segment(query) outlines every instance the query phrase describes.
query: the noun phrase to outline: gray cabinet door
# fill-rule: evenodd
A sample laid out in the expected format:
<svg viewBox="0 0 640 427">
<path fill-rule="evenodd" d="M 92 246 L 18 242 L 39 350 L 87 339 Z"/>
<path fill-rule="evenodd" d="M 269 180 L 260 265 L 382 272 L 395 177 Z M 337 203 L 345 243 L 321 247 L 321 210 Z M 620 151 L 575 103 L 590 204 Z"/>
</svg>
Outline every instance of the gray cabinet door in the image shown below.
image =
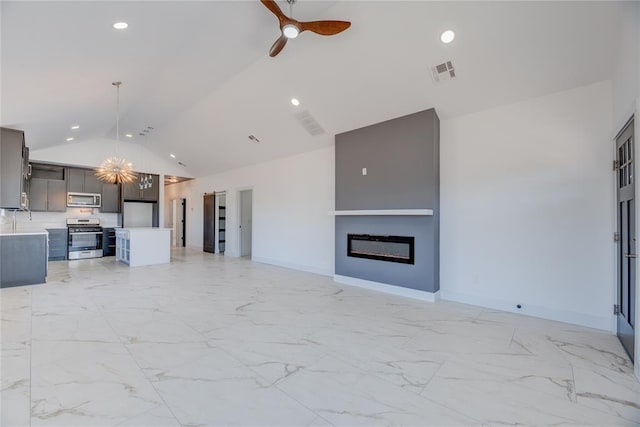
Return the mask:
<svg viewBox="0 0 640 427">
<path fill-rule="evenodd" d="M 48 180 L 47 187 L 47 211 L 66 212 L 66 182 L 62 180 Z"/>
<path fill-rule="evenodd" d="M 132 183 L 124 184 L 122 186 L 123 195 L 123 199 L 133 201 L 142 200 L 141 192 L 138 185 L 138 181 L 137 180 Z"/>
<path fill-rule="evenodd" d="M 101 212 L 110 213 L 120 213 L 120 186 L 117 184 L 102 184 L 102 203 Z"/>
<path fill-rule="evenodd" d="M 33 211 L 46 211 L 47 209 L 48 179 L 34 178 L 30 180 L 29 189 L 29 199 L 30 209 Z"/>
<path fill-rule="evenodd" d="M 90 169 L 86 169 L 84 172 L 84 193 L 93 193 L 97 194 L 101 193 L 102 189 L 102 183 L 95 174 L 94 170 Z"/>
<path fill-rule="evenodd" d="M 66 260 L 67 248 L 68 245 L 67 240 L 67 229 L 46 229 L 49 233 L 49 255 L 48 257 L 49 261 L 62 260 Z"/>
<path fill-rule="evenodd" d="M 152 201 L 157 202 L 159 198 L 159 176 L 157 175 L 151 175 L 153 179 L 153 184 L 151 188 L 144 189 L 143 192 L 143 200 L 148 201 Z"/>
<path fill-rule="evenodd" d="M 30 209 L 33 211 L 47 211 L 66 212 L 66 182 L 63 180 L 53 180 L 38 178 L 32 178 L 29 185 L 29 193 Z"/>
<path fill-rule="evenodd" d="M 6 287 L 44 283 L 47 272 L 47 239 L 46 235 L 25 235 L 19 236 L 15 235 L 13 236 L 0 236 L 0 264 L 13 267 L 0 269 L 0 287 Z"/>
<path fill-rule="evenodd" d="M 0 136 L 0 208 L 20 209 L 21 194 L 23 190 L 23 171 L 24 133 L 17 130 L 2 128 Z"/>
<path fill-rule="evenodd" d="M 72 192 L 77 192 L 81 193 L 84 192 L 84 185 L 85 175 L 83 169 L 75 168 L 68 168 L 67 173 L 67 191 Z"/>
</svg>

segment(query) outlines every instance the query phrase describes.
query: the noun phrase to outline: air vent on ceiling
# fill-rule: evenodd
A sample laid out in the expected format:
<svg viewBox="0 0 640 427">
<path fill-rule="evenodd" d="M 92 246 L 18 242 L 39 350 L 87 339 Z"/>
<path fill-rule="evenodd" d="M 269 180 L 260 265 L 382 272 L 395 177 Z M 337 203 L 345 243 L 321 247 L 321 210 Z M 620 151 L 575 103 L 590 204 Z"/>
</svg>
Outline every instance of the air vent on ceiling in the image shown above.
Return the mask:
<svg viewBox="0 0 640 427">
<path fill-rule="evenodd" d="M 434 83 L 440 83 L 441 81 L 448 80 L 455 78 L 456 76 L 454 68 L 452 61 L 448 61 L 437 65 L 431 68 L 431 73 Z"/>
<path fill-rule="evenodd" d="M 303 127 L 310 135 L 315 136 L 327 133 L 326 132 L 308 110 L 303 110 L 298 112 L 294 113 L 294 116 Z"/>
</svg>

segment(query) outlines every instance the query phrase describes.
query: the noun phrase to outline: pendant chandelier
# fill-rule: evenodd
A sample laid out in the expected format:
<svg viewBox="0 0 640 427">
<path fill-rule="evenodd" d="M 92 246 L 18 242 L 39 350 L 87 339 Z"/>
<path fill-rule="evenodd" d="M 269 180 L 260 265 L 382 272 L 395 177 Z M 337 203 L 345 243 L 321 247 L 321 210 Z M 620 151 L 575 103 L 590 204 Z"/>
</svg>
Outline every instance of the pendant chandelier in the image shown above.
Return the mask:
<svg viewBox="0 0 640 427">
<path fill-rule="evenodd" d="M 96 170 L 95 175 L 103 182 L 113 184 L 124 184 L 134 182 L 137 176 L 136 172 L 134 172 L 132 163 L 125 159 L 118 156 L 118 147 L 120 143 L 119 132 L 119 106 L 120 102 L 119 93 L 120 86 L 123 82 L 113 82 L 112 85 L 116 87 L 117 98 L 116 101 L 116 138 L 115 155 L 104 160 Z"/>
<path fill-rule="evenodd" d="M 150 174 L 142 174 L 144 175 L 140 175 L 138 185 L 140 190 L 148 189 L 153 187 L 153 176 Z"/>
</svg>

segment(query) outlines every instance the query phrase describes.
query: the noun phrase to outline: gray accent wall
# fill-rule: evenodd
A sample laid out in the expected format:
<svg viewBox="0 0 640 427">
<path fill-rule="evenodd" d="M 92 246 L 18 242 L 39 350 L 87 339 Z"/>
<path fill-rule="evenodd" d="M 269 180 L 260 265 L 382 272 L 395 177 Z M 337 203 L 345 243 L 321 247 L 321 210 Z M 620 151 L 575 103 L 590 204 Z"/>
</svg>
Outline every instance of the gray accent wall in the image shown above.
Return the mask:
<svg viewBox="0 0 640 427">
<path fill-rule="evenodd" d="M 440 123 L 434 108 L 359 129 L 336 135 L 336 210 L 423 209 L 433 209 L 434 216 L 335 216 L 335 274 L 430 292 L 439 291 L 439 143 Z M 415 265 L 351 257 L 347 257 L 347 237 L 348 233 L 357 234 L 415 236 Z M 362 168 L 367 168 L 367 175 L 362 175 Z"/>
<path fill-rule="evenodd" d="M 437 206 L 439 193 L 439 121 L 434 108 L 359 129 L 336 135 L 335 139 L 336 159 L 336 210 L 391 209 L 432 209 Z M 367 168 L 367 176 L 362 176 L 362 168 Z"/>
</svg>

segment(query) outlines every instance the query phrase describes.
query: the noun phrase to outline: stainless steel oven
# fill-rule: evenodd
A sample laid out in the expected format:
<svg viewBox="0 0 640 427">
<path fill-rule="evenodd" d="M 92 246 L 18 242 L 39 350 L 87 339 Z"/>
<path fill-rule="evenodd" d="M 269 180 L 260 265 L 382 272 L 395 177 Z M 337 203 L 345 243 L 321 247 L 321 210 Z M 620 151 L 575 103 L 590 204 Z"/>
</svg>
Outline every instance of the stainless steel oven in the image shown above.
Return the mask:
<svg viewBox="0 0 640 427">
<path fill-rule="evenodd" d="M 103 231 L 99 224 L 99 219 L 95 218 L 76 218 L 72 219 L 67 219 L 68 235 L 68 260 L 76 259 L 97 258 L 103 256 Z"/>
</svg>

